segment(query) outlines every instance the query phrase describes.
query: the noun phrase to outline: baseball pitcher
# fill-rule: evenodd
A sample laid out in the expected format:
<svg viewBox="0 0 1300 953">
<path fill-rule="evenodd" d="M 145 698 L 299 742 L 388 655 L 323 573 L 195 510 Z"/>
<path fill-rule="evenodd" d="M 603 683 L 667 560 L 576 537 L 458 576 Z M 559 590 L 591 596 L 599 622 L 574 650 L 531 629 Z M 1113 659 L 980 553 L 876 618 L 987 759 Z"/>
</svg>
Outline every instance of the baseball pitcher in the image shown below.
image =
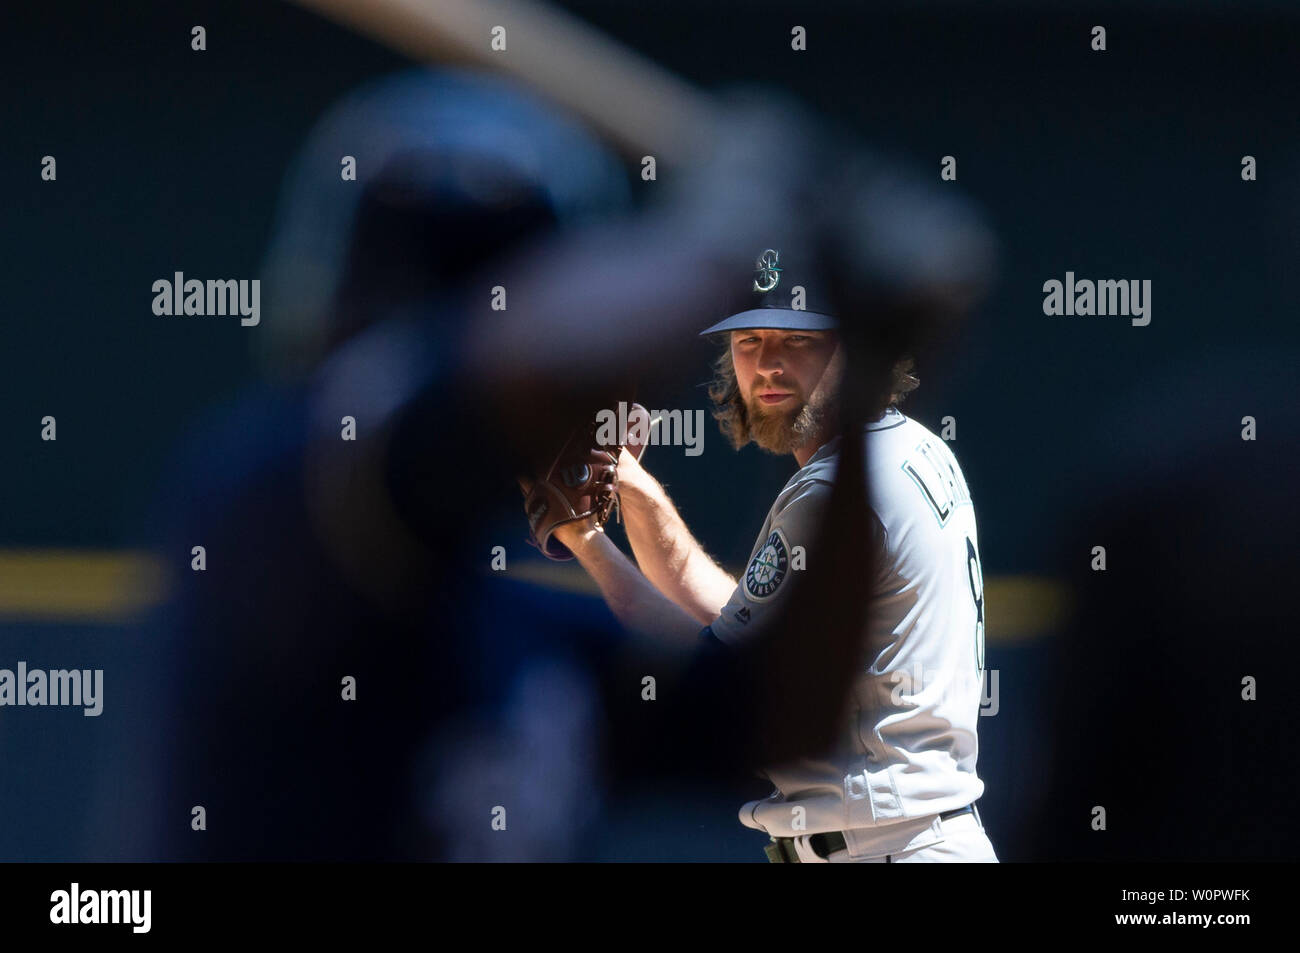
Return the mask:
<svg viewBox="0 0 1300 953">
<path fill-rule="evenodd" d="M 864 632 L 864 659 L 837 743 L 817 756 L 764 768 L 775 792 L 740 809 L 741 823 L 771 835 L 768 858 L 780 862 L 997 862 L 974 803 L 984 791 L 976 770 L 978 721 L 984 664 L 984 603 L 978 539 L 971 495 L 961 470 L 945 442 L 899 411 L 898 404 L 918 383 L 905 360 L 897 365 L 864 434 L 874 551 L 873 578 L 861 578 L 852 565 L 841 567 L 844 598 L 856 598 L 864 586 L 872 596 Z M 636 566 L 604 535 L 601 524 L 609 506 L 566 508 L 541 528 L 593 576 L 611 608 L 628 629 L 665 635 L 685 645 L 702 641 L 720 649 L 741 644 L 774 619 L 799 573 L 818 557 L 814 534 L 830 498 L 839 457 L 838 398 L 845 362 L 835 316 L 805 259 L 768 247 L 756 259 L 752 306 L 702 331 L 723 343 L 711 396 L 721 428 L 737 449 L 752 441 L 769 452 L 793 455 L 800 468 L 774 501 L 739 581 L 718 566 L 691 534 L 659 483 L 640 465 L 638 452 L 616 447 L 617 471 L 600 482 L 617 496 Z"/>
</svg>

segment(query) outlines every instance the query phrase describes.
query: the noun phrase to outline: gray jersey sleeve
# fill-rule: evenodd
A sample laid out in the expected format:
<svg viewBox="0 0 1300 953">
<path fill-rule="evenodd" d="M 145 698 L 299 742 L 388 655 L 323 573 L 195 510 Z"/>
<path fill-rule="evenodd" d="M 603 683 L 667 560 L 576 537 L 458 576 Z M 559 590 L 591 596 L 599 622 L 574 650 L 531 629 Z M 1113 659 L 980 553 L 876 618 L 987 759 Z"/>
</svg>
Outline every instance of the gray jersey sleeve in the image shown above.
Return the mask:
<svg viewBox="0 0 1300 953">
<path fill-rule="evenodd" d="M 776 501 L 759 535 L 738 585 L 720 615 L 709 627 L 713 636 L 725 644 L 735 644 L 761 628 L 788 596 L 794 575 L 806 569 L 810 549 L 831 492 L 831 484 L 821 480 L 806 480 L 787 488 Z"/>
</svg>

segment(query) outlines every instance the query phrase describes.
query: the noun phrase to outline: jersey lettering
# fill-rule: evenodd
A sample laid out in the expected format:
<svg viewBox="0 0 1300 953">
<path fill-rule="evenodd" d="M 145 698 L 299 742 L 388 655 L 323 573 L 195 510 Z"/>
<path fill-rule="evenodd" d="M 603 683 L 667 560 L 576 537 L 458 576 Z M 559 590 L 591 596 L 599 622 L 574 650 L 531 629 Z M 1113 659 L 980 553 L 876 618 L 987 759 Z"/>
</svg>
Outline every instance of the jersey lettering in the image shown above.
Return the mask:
<svg viewBox="0 0 1300 953">
<path fill-rule="evenodd" d="M 939 523 L 940 527 L 945 526 L 955 509 L 962 505 L 971 503 L 970 493 L 960 470 L 948 449 L 927 438 L 921 442 L 903 463 L 902 468 L 909 475 L 920 490 Z"/>
</svg>

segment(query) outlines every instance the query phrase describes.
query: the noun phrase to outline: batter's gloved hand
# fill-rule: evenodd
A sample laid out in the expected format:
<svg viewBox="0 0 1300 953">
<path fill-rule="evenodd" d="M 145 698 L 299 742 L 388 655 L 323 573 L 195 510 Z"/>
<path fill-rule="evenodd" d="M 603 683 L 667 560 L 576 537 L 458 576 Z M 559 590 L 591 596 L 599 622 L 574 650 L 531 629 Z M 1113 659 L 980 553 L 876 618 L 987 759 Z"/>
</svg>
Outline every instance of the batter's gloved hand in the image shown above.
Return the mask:
<svg viewBox="0 0 1300 953">
<path fill-rule="evenodd" d="M 625 447 L 638 461 L 649 439 L 649 412 L 638 403 L 628 408 L 626 433 L 618 433 L 617 421 L 611 436 L 593 419 L 587 424 L 574 430 L 556 455 L 539 468 L 534 476 L 518 479 L 525 498 L 525 510 L 530 528 L 529 541 L 550 559 L 559 561 L 573 559 L 572 553 L 555 535 L 556 527 L 589 518 L 600 532 L 617 506 L 618 482 L 617 471 L 620 452 Z"/>
</svg>

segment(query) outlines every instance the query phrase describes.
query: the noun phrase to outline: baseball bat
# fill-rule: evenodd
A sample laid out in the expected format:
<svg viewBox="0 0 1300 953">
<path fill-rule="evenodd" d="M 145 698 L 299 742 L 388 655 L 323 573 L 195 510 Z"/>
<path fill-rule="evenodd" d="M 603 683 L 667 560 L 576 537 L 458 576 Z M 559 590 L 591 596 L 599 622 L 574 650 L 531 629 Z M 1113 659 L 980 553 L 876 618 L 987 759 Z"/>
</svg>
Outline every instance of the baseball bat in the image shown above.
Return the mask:
<svg viewBox="0 0 1300 953">
<path fill-rule="evenodd" d="M 562 10 L 520 0 L 292 0 L 418 61 L 455 64 L 490 69 L 513 77 L 583 119 L 631 159 L 652 155 L 666 164 L 686 163 L 707 146 L 714 110 L 709 95 Z M 497 43 L 504 41 L 505 49 L 493 49 L 494 31 L 500 29 Z"/>
</svg>

